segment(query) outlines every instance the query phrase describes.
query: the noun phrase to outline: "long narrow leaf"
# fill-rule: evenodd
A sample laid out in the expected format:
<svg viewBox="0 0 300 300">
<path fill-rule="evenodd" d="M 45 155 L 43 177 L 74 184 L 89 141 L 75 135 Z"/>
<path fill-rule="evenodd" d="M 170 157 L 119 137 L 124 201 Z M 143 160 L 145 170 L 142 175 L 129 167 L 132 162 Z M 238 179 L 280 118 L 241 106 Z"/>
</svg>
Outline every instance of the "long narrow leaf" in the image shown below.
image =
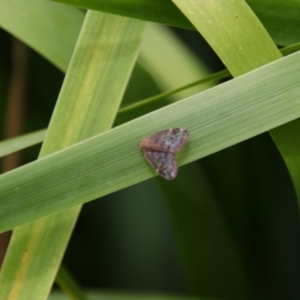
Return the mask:
<svg viewBox="0 0 300 300">
<path fill-rule="evenodd" d="M 1 176 L 0 181 L 1 204 L 0 219 L 0 232 L 37 219 L 108 194 L 156 175 L 154 171 L 149 168 L 141 154 L 139 144 L 141 138 L 153 132 L 172 127 L 181 127 L 188 128 L 190 132 L 190 140 L 188 144 L 178 156 L 180 165 L 188 163 L 293 120 L 300 117 L 300 72 L 298 66 L 300 59 L 300 54 L 296 53 L 218 86 L 154 112 L 102 134 Z"/>
<path fill-rule="evenodd" d="M 95 12 L 88 13 L 81 32 L 53 115 L 47 133 L 40 156 L 44 156 L 108 129 L 112 126 L 132 69 L 137 57 L 138 51 L 145 25 L 143 22 L 132 19 Z M 12 296 L 16 299 L 45 299 L 51 287 L 78 214 L 81 207 L 75 207 L 67 211 L 50 216 L 15 229 L 0 273 L 0 298 L 9 300 Z M 75 191 L 80 187 L 80 183 L 74 184 L 71 189 Z M 60 195 L 52 194 L 52 201 L 58 200 Z M 35 182 L 32 186 L 40 188 L 39 183 Z M 30 279 L 38 275 L 38 282 Z M 41 197 L 38 201 L 43 201 Z"/>
<path fill-rule="evenodd" d="M 26 134 L 23 135 L 15 138 L 10 139 L 0 142 L 0 157 L 4 156 L 11 153 L 15 152 L 37 144 L 42 142 L 45 136 L 46 132 L 46 130 L 40 130 L 35 132 Z"/>
</svg>

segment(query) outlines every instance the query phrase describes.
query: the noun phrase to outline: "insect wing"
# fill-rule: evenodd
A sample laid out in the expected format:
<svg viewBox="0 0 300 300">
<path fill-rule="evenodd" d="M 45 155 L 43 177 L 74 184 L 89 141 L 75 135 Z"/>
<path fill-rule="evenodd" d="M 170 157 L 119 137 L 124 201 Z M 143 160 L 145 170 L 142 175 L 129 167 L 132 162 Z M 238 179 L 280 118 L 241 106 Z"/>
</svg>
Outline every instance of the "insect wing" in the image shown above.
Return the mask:
<svg viewBox="0 0 300 300">
<path fill-rule="evenodd" d="M 177 162 L 175 155 L 169 152 L 155 151 L 147 150 L 143 150 L 143 153 L 146 159 L 153 168 L 164 178 L 168 180 L 173 180 L 176 176 L 178 171 L 178 167 Z"/>
<path fill-rule="evenodd" d="M 188 132 L 186 129 L 176 128 L 175 129 L 171 129 L 169 130 L 169 134 L 166 135 L 165 139 L 165 143 L 167 147 L 171 152 L 175 153 L 181 149 L 184 145 L 186 142 L 188 138 Z"/>
<path fill-rule="evenodd" d="M 168 180 L 172 180 L 176 177 L 178 170 L 178 164 L 175 155 L 176 151 L 177 152 L 183 147 L 187 140 L 189 135 L 188 131 L 186 129 L 178 128 L 173 129 L 165 130 L 153 134 L 141 140 L 140 146 L 146 159 L 153 168 L 164 178 Z"/>
<path fill-rule="evenodd" d="M 186 142 L 188 138 L 189 134 L 187 130 L 185 129 L 179 128 L 175 128 L 173 129 L 166 130 L 159 132 L 155 133 L 146 138 L 142 140 L 140 145 L 142 149 L 155 150 L 159 151 L 163 151 L 175 153 L 181 149 Z"/>
</svg>

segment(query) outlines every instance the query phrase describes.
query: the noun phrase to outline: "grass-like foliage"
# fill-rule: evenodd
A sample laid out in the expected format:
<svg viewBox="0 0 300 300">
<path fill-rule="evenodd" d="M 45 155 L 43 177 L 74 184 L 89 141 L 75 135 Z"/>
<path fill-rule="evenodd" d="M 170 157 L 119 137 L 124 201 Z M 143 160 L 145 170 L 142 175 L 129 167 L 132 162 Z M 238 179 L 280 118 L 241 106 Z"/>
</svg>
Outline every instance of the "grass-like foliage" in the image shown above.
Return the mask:
<svg viewBox="0 0 300 300">
<path fill-rule="evenodd" d="M 12 0 L 1 2 L 0 25 L 6 32 L 18 38 L 66 74 L 54 108 L 48 108 L 51 118 L 48 128 L 0 142 L 0 156 L 43 142 L 37 159 L 0 175 L 0 232 L 14 230 L 0 273 L 0 299 L 58 299 L 58 294 L 49 295 L 55 278 L 64 293 L 73 299 L 136 299 L 140 295 L 121 293 L 93 293 L 86 295 L 61 263 L 83 204 L 96 205 L 84 219 L 86 236 L 91 231 L 93 245 L 75 233 L 66 256 L 66 265 L 84 265 L 75 272 L 81 285 L 95 285 L 93 278 L 101 278 L 99 287 L 107 287 L 176 292 L 185 291 L 182 297 L 141 294 L 144 299 L 196 299 L 295 298 L 300 294 L 298 280 L 300 275 L 298 255 L 300 230 L 296 196 L 300 194 L 300 165 L 299 156 L 300 78 L 299 25 L 300 4 L 295 1 L 257 1 L 143 0 L 54 0 L 65 4 L 41 0 Z M 146 163 L 139 146 L 142 138 L 169 128 L 186 128 L 189 132 L 189 138 L 184 148 L 176 154 L 180 168 L 178 177 L 173 181 L 165 181 Z M 165 28 L 146 21 L 165 24 L 200 33 L 225 65 L 226 70 L 209 75 L 203 64 L 206 54 L 196 56 L 175 35 Z M 34 53 L 28 63 L 33 69 L 26 74 L 33 80 L 28 83 L 29 95 L 45 80 L 53 91 L 56 79 L 46 67 L 39 67 L 38 55 Z M 23 123 L 37 130 L 45 127 L 37 118 L 47 106 L 47 97 L 39 100 L 40 106 L 26 109 L 32 117 Z M 89 261 L 91 266 L 106 265 L 95 274 L 85 265 Z M 294 54 L 283 57 L 277 46 L 287 46 L 282 53 Z M 102 211 L 104 203 L 109 206 L 109 214 Z M 101 247 L 97 245 L 97 234 L 101 236 Z M 41 76 L 34 74 L 38 65 Z M 216 81 L 231 77 L 226 83 Z M 76 7 L 87 9 L 86 13 Z M 178 285 L 170 290 L 169 285 Z M 108 256 L 104 249 L 110 249 Z M 6 90 L 5 83 L 0 88 Z"/>
</svg>

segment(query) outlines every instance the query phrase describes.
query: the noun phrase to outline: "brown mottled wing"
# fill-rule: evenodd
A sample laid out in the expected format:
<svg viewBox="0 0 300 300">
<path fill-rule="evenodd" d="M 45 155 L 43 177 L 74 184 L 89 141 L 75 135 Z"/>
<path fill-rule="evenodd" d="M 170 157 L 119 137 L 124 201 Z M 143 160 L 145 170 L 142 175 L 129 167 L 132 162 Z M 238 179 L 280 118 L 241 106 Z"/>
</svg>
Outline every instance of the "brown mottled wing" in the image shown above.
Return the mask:
<svg viewBox="0 0 300 300">
<path fill-rule="evenodd" d="M 176 176 L 178 171 L 178 167 L 177 162 L 175 155 L 169 152 L 154 151 L 143 149 L 143 153 L 146 159 L 153 168 L 164 178 L 168 180 L 173 180 Z"/>
<path fill-rule="evenodd" d="M 146 138 L 142 139 L 141 143 L 140 145 L 142 149 L 146 149 L 154 151 L 154 150 L 175 153 L 181 149 L 186 142 L 188 138 L 189 134 L 187 130 L 185 129 L 179 128 L 176 128 L 167 130 L 155 133 Z"/>
</svg>

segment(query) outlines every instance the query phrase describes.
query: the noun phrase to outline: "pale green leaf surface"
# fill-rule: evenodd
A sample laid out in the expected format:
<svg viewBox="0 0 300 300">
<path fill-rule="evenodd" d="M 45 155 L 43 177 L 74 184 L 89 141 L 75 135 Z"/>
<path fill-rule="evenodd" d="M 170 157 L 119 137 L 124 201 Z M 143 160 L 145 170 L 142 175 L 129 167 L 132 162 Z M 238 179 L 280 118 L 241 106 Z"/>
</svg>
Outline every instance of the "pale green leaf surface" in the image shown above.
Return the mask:
<svg viewBox="0 0 300 300">
<path fill-rule="evenodd" d="M 169 0 L 88 0 L 54 0 L 54 1 L 68 4 L 87 9 L 97 10 L 106 12 L 144 20 L 189 29 L 195 29 L 189 21 Z M 299 41 L 300 20 L 299 16 L 300 12 L 299 0 L 291 0 L 287 1 L 283 0 L 247 0 L 247 2 L 256 14 L 277 44 L 286 45 Z"/>
<path fill-rule="evenodd" d="M 217 82 L 219 80 L 226 79 L 231 77 L 230 73 L 226 70 L 222 70 L 224 71 L 217 72 L 211 75 L 204 77 L 201 79 L 180 87 L 175 89 L 164 92 L 148 98 L 144 99 L 141 100 L 128 105 L 125 105 L 120 108 L 118 112 L 122 114 L 125 112 L 134 110 L 138 108 L 144 107 L 146 105 L 160 101 L 162 104 L 162 100 L 170 96 L 174 96 L 175 94 L 175 99 L 179 99 L 179 98 L 177 93 L 181 91 L 187 90 L 191 87 L 192 87 L 206 83 L 205 87 L 200 89 L 205 90 L 209 84 L 213 82 Z"/>
<path fill-rule="evenodd" d="M 45 136 L 46 132 L 45 128 L 44 130 L 41 130 L 34 132 L 22 135 L 18 137 L 5 140 L 1 142 L 0 143 L 0 157 L 2 157 L 9 154 L 26 148 L 37 144 L 42 142 Z"/>
<path fill-rule="evenodd" d="M 87 16 L 80 35 L 53 115 L 47 133 L 40 156 L 51 153 L 110 128 L 113 122 L 134 64 L 136 60 L 145 25 L 144 22 L 132 19 L 95 12 L 89 12 Z M 67 211 L 44 218 L 15 229 L 5 259 L 0 276 L 0 299 L 45 299 L 51 287 L 78 214 L 80 207 L 76 206 Z M 53 201 L 60 198 L 59 194 L 51 195 Z M 75 192 L 80 185 L 71 187 Z M 42 198 L 36 197 L 36 201 L 43 201 Z M 39 278 L 38 284 L 32 278 Z M 40 186 L 35 181 L 32 186 Z"/>
<path fill-rule="evenodd" d="M 194 25 L 213 48 L 224 64 L 234 77 L 242 74 L 281 57 L 280 53 L 266 31 L 257 18 L 249 9 L 246 2 L 240 0 L 231 2 L 208 1 L 199 3 L 197 0 L 189 0 L 185 1 L 177 0 L 173 0 L 190 19 Z"/>
<path fill-rule="evenodd" d="M 296 53 L 223 84 L 161 109 L 130 122 L 83 142 L 1 176 L 0 180 L 1 194 L 0 230 L 3 231 L 47 215 L 64 210 L 72 206 L 92 200 L 154 176 L 155 172 L 147 164 L 141 154 L 139 144 L 141 138 L 153 132 L 172 127 L 183 127 L 190 130 L 190 141 L 178 156 L 180 165 L 185 164 L 220 150 L 295 119 L 300 116 L 300 72 L 298 66 L 300 59 L 300 53 Z"/>
<path fill-rule="evenodd" d="M 9 32 L 42 55 L 62 71 L 65 71 L 69 63 L 84 17 L 84 13 L 78 9 L 65 5 L 43 0 L 4 0 L 0 2 L 0 27 Z"/>
</svg>

